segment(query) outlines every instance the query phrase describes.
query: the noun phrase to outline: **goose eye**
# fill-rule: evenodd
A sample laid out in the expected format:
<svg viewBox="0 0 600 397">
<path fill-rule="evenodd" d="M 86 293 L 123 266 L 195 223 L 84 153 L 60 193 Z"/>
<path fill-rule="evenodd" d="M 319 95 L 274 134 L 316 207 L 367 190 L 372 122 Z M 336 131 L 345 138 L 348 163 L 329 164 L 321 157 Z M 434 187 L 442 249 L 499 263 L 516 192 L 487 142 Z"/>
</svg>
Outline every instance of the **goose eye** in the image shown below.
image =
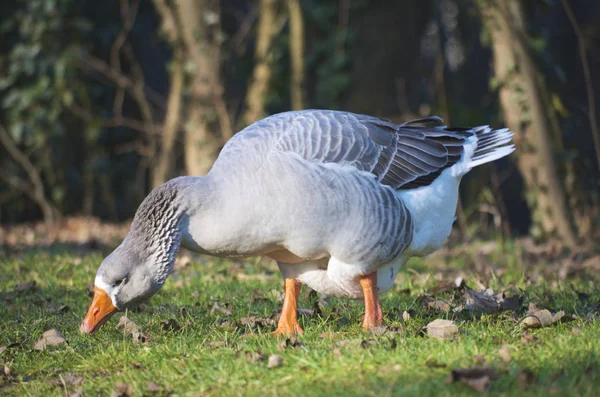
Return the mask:
<svg viewBox="0 0 600 397">
<path fill-rule="evenodd" d="M 121 285 L 124 281 L 124 279 L 122 279 L 115 281 L 112 285 L 112 287 L 117 287 Z"/>
</svg>

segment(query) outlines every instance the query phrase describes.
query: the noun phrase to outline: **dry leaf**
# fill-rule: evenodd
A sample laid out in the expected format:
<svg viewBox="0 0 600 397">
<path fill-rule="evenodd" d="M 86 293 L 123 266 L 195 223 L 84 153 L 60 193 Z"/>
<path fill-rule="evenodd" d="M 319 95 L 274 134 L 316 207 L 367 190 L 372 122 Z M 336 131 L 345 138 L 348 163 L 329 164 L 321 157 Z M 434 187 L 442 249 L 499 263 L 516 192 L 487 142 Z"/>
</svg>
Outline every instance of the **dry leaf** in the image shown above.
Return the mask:
<svg viewBox="0 0 600 397">
<path fill-rule="evenodd" d="M 534 334 L 527 332 L 525 333 L 524 333 L 521 341 L 522 345 L 527 345 L 533 343 L 536 339 Z"/>
<path fill-rule="evenodd" d="M 32 280 L 19 284 L 15 287 L 15 291 L 20 292 L 27 292 L 35 289 L 36 285 L 36 281 L 35 280 Z"/>
<path fill-rule="evenodd" d="M 380 336 L 386 333 L 387 331 L 387 327 L 385 326 L 373 326 L 375 327 L 371 327 L 369 331 L 372 335 L 379 336 Z"/>
<path fill-rule="evenodd" d="M 484 313 L 489 314 L 498 313 L 500 305 L 495 296 L 493 296 L 493 291 L 489 291 L 479 292 L 473 290 L 469 288 L 465 288 L 465 304 L 467 309 L 476 313 Z"/>
<path fill-rule="evenodd" d="M 267 367 L 270 368 L 274 368 L 282 366 L 283 362 L 282 356 L 275 354 L 270 356 L 269 355 Z"/>
<path fill-rule="evenodd" d="M 156 393 L 160 392 L 161 389 L 159 385 L 156 383 L 152 381 L 148 381 L 146 385 L 146 388 L 147 392 L 152 393 Z"/>
<path fill-rule="evenodd" d="M 519 295 L 515 295 L 507 298 L 504 298 L 500 303 L 500 309 L 503 311 L 512 311 L 516 312 L 521 310 L 523 303 L 523 297 Z"/>
<path fill-rule="evenodd" d="M 52 329 L 47 331 L 42 334 L 42 338 L 37 341 L 34 346 L 34 349 L 39 350 L 45 350 L 47 346 L 57 346 L 68 341 L 66 339 L 57 329 Z"/>
<path fill-rule="evenodd" d="M 12 371 L 10 367 L 5 364 L 3 364 L 2 367 L 2 374 L 7 378 L 9 378 L 11 375 Z"/>
<path fill-rule="evenodd" d="M 211 316 L 212 315 L 216 312 L 219 312 L 223 314 L 228 316 L 232 314 L 232 312 L 231 308 L 216 301 L 210 311 Z"/>
<path fill-rule="evenodd" d="M 116 327 L 118 329 L 122 329 L 126 333 L 132 335 L 133 343 L 142 343 L 146 342 L 146 337 L 140 329 L 140 327 L 126 316 L 122 316 L 119 321 Z"/>
<path fill-rule="evenodd" d="M 410 320 L 411 316 L 409 312 L 407 311 L 403 311 L 402 318 L 404 322 L 408 322 Z"/>
<path fill-rule="evenodd" d="M 498 378 L 498 375 L 495 369 L 486 367 L 473 367 L 469 368 L 459 368 L 452 371 L 448 378 L 448 382 L 455 382 L 460 381 L 480 392 L 484 392 L 490 381 Z"/>
<path fill-rule="evenodd" d="M 245 359 L 250 363 L 253 364 L 259 361 L 265 360 L 265 356 L 259 351 L 257 352 L 245 351 L 244 354 Z"/>
<path fill-rule="evenodd" d="M 304 343 L 300 341 L 295 337 L 291 337 L 281 341 L 277 346 L 277 350 L 283 351 L 288 347 L 296 348 L 303 347 L 304 347 Z"/>
<path fill-rule="evenodd" d="M 275 325 L 275 321 L 271 319 L 266 318 L 262 318 L 254 316 L 249 316 L 251 317 L 244 317 L 240 319 L 240 323 L 243 325 L 248 326 L 253 328 L 256 326 L 266 327 Z"/>
<path fill-rule="evenodd" d="M 71 372 L 67 373 L 67 374 L 63 375 L 56 379 L 53 379 L 50 383 L 50 384 L 58 386 L 76 386 L 84 382 L 84 377 L 79 375 L 77 375 Z"/>
<path fill-rule="evenodd" d="M 165 331 L 175 332 L 181 330 L 182 327 L 173 319 L 169 319 L 169 320 L 160 323 L 161 327 Z"/>
<path fill-rule="evenodd" d="M 78 389 L 73 392 L 73 393 L 68 396 L 70 397 L 83 397 L 83 393 L 82 389 Z"/>
<path fill-rule="evenodd" d="M 7 346 L 0 346 L 0 354 L 1 356 L 3 352 L 7 350 Z"/>
<path fill-rule="evenodd" d="M 549 310 L 545 309 L 538 309 L 535 304 L 531 303 L 529 309 L 523 322 L 527 328 L 537 328 L 547 326 L 556 323 L 562 319 L 565 315 L 564 311 L 560 311 L 553 315 Z"/>
<path fill-rule="evenodd" d="M 450 337 L 458 332 L 458 328 L 453 321 L 449 320 L 440 319 L 436 319 L 425 327 L 429 335 L 437 339 L 443 340 Z"/>
<path fill-rule="evenodd" d="M 132 385 L 121 382 L 116 382 L 114 386 L 115 390 L 111 392 L 111 397 L 130 397 L 134 394 L 133 393 Z"/>
<path fill-rule="evenodd" d="M 506 344 L 500 348 L 499 353 L 500 358 L 505 362 L 508 363 L 510 362 L 512 358 L 510 352 L 510 345 Z"/>
<path fill-rule="evenodd" d="M 430 310 L 436 310 L 445 313 L 449 312 L 451 307 L 448 303 L 442 300 L 435 300 L 427 303 L 427 308 Z"/>
<path fill-rule="evenodd" d="M 582 333 L 582 329 L 578 327 L 573 327 L 571 331 L 572 334 L 574 335 L 578 335 Z M 1 352 L 1 347 L 0 349 L 0 354 Z"/>
</svg>

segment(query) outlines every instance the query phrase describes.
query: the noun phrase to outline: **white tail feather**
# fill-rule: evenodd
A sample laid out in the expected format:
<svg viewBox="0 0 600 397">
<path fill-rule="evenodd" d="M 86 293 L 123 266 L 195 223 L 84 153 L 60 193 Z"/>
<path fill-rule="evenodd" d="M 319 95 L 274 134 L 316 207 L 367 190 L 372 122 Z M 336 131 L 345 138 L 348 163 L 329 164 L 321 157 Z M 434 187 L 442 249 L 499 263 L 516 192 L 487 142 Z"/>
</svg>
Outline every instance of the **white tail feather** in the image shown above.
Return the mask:
<svg viewBox="0 0 600 397">
<path fill-rule="evenodd" d="M 469 163 L 467 164 L 469 169 L 486 163 L 491 162 L 506 156 L 513 152 L 515 148 L 511 141 L 512 141 L 513 133 L 507 129 L 492 130 L 486 127 L 477 131 L 477 146 Z"/>
</svg>

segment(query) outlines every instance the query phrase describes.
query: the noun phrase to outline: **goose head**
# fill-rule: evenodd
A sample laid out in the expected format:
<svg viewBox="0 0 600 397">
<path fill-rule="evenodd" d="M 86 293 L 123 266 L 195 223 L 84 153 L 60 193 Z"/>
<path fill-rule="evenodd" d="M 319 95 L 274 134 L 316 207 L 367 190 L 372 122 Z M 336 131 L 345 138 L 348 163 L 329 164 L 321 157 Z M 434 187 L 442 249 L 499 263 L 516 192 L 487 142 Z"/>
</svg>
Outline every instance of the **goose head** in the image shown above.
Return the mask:
<svg viewBox="0 0 600 397">
<path fill-rule="evenodd" d="M 178 189 L 176 183 L 166 183 L 153 190 L 141 204 L 136 213 L 129 232 L 121 244 L 108 256 L 103 260 L 96 274 L 94 285 L 94 298 L 80 328 L 82 333 L 93 333 L 116 312 L 133 307 L 154 295 L 164 284 L 173 266 L 181 240 L 180 219 L 184 211 L 178 196 Z"/>
</svg>

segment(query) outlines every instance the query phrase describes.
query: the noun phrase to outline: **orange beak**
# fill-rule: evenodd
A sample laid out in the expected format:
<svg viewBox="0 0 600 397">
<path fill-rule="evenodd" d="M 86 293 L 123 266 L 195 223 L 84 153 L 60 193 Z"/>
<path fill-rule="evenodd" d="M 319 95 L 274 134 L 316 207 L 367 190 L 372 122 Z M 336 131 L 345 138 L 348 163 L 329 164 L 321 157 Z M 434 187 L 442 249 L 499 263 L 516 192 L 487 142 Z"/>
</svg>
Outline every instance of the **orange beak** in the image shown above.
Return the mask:
<svg viewBox="0 0 600 397">
<path fill-rule="evenodd" d="M 102 325 L 118 310 L 113 304 L 112 301 L 105 291 L 97 287 L 94 287 L 94 297 L 91 306 L 90 306 L 86 315 L 80 328 L 80 332 L 85 333 L 92 333 L 98 329 Z"/>
</svg>

